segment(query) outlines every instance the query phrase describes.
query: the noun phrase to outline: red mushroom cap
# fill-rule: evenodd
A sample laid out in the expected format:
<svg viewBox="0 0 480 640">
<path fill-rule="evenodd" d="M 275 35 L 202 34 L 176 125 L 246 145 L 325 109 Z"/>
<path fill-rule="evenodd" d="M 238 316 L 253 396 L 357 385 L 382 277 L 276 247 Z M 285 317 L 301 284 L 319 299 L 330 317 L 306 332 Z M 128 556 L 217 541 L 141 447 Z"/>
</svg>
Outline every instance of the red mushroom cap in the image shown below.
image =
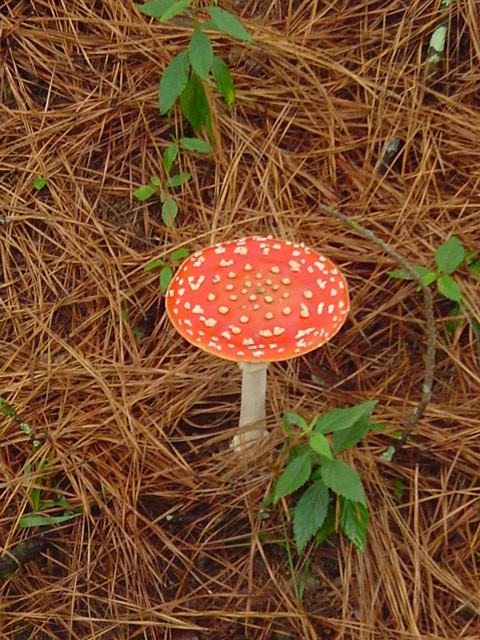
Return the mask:
<svg viewBox="0 0 480 640">
<path fill-rule="evenodd" d="M 180 267 L 169 285 L 166 296 L 167 313 L 178 332 L 188 341 L 206 351 L 229 360 L 257 362 L 286 360 L 318 348 L 336 334 L 345 321 L 349 310 L 349 300 L 346 280 L 331 261 L 311 249 L 292 242 L 260 237 L 248 237 L 243 239 L 216 244 L 193 254 Z"/>
</svg>

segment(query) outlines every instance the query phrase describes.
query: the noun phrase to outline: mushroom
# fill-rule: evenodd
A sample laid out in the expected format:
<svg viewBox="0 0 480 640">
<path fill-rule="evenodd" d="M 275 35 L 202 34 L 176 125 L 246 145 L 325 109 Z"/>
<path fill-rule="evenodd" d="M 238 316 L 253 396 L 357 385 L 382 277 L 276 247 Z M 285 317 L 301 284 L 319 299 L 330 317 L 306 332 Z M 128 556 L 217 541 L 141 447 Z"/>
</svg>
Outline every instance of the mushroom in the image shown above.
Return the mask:
<svg viewBox="0 0 480 640">
<path fill-rule="evenodd" d="M 255 236 L 216 244 L 193 254 L 183 262 L 169 285 L 166 295 L 166 310 L 171 321 L 179 333 L 189 342 L 212 354 L 239 363 L 242 370 L 242 392 L 240 418 L 240 433 L 233 439 L 232 446 L 241 452 L 265 433 L 265 400 L 267 367 L 269 362 L 286 360 L 309 352 L 319 347 L 336 334 L 345 321 L 349 310 L 349 300 L 346 281 L 338 269 L 330 260 L 311 249 L 293 242 Z M 242 428 L 252 424 L 250 431 Z"/>
</svg>

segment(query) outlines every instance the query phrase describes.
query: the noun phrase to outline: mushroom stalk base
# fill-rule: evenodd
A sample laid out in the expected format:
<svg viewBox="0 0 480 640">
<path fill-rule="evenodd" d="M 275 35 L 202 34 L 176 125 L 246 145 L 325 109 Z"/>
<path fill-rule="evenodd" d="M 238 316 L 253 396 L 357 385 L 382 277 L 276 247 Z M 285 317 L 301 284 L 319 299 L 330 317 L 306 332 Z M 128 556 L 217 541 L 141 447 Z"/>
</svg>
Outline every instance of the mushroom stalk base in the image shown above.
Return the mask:
<svg viewBox="0 0 480 640">
<path fill-rule="evenodd" d="M 265 408 L 266 386 L 266 379 L 268 363 L 254 363 L 244 362 L 239 365 L 242 370 L 242 389 L 240 421 L 239 426 L 242 431 L 233 438 L 231 445 L 236 451 L 241 452 L 253 444 L 266 434 Z M 252 424 L 252 428 L 247 430 L 242 428 Z"/>
</svg>

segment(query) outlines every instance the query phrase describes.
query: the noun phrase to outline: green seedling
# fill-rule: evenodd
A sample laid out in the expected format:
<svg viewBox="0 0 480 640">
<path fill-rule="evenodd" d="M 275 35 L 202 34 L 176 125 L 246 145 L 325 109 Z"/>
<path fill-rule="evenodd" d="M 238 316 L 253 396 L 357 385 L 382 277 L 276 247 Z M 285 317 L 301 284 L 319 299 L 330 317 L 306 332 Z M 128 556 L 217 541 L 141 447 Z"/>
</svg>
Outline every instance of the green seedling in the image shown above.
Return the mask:
<svg viewBox="0 0 480 640">
<path fill-rule="evenodd" d="M 199 8 L 199 0 L 151 0 L 143 4 L 136 4 L 137 9 L 145 15 L 159 19 L 162 23 L 178 20 L 180 15 L 184 24 L 186 16 L 191 25 L 193 32 L 187 47 L 176 55 L 167 67 L 161 78 L 158 93 L 158 103 L 161 116 L 168 113 L 179 99 L 181 112 L 197 134 L 205 126 L 212 140 L 211 113 L 204 85 L 209 85 L 212 76 L 220 93 L 229 109 L 233 106 L 235 99 L 235 87 L 227 64 L 223 59 L 215 55 L 212 43 L 207 33 L 209 31 L 218 31 L 240 41 L 251 41 L 251 35 L 234 15 L 218 7 L 216 1 L 210 6 L 204 7 L 204 20 L 202 21 Z"/>
<path fill-rule="evenodd" d="M 144 266 L 145 271 L 149 271 L 160 268 L 159 281 L 162 294 L 165 294 L 172 278 L 174 269 L 184 260 L 189 257 L 190 252 L 187 248 L 181 247 L 181 248 L 174 250 L 171 254 L 168 259 L 156 259 Z"/>
<path fill-rule="evenodd" d="M 460 313 L 465 313 L 465 307 L 462 297 L 461 287 L 452 275 L 460 266 L 466 266 L 473 274 L 480 274 L 480 264 L 477 251 L 466 252 L 458 237 L 453 236 L 437 248 L 434 257 L 437 269 L 434 271 L 422 266 L 413 267 L 416 272 L 423 280 L 427 286 L 435 284 L 438 292 L 442 297 L 456 303 L 451 309 L 449 315 L 456 315 Z M 411 275 L 404 269 L 398 269 L 387 272 L 390 277 L 405 280 L 412 280 Z M 472 322 L 476 333 L 480 336 L 480 324 L 479 319 L 473 317 Z M 459 321 L 448 324 L 447 329 L 454 331 Z"/>
<path fill-rule="evenodd" d="M 300 429 L 299 443 L 290 450 L 286 467 L 275 483 L 275 487 L 265 504 L 275 504 L 283 497 L 302 492 L 293 510 L 293 531 L 298 554 L 302 553 L 309 541 L 314 537 L 317 546 L 328 538 L 339 527 L 356 548 L 365 551 L 369 512 L 361 480 L 355 469 L 336 457 L 342 452 L 361 441 L 371 429 L 384 429 L 382 425 L 372 424 L 371 415 L 377 401 L 371 401 L 347 409 L 337 409 L 313 418 L 310 423 L 296 413 L 288 411 L 283 418 L 283 426 L 291 442 L 293 438 L 293 426 Z"/>
<path fill-rule="evenodd" d="M 77 517 L 83 513 L 83 508 L 71 508 L 65 496 L 57 493 L 55 500 L 49 500 L 44 497 L 46 493 L 51 493 L 51 488 L 47 487 L 45 481 L 48 475 L 51 475 L 51 468 L 53 463 L 43 460 L 34 464 L 28 458 L 24 468 L 24 478 L 30 487 L 32 480 L 32 475 L 35 479 L 34 485 L 29 491 L 29 496 L 34 513 L 24 514 L 19 520 L 19 528 L 27 528 L 59 524 Z M 16 410 L 0 395 L 0 412 L 17 422 L 19 429 L 30 438 L 33 453 L 42 445 L 36 438 L 32 428 L 18 416 Z M 53 510 L 53 514 L 47 512 Z M 57 513 L 60 508 L 61 514 Z"/>
<path fill-rule="evenodd" d="M 43 189 L 45 187 L 46 183 L 46 179 L 42 176 L 38 176 L 34 181 L 33 185 L 36 190 L 39 191 Z"/>
<path fill-rule="evenodd" d="M 212 148 L 210 144 L 199 138 L 194 138 L 184 137 L 177 141 L 173 139 L 172 143 L 166 148 L 163 157 L 163 166 L 168 178 L 163 184 L 158 176 L 152 176 L 150 179 L 150 184 L 143 185 L 133 192 L 133 196 L 140 201 L 143 202 L 148 200 L 155 196 L 159 198 L 162 205 L 161 217 L 167 227 L 171 227 L 178 213 L 178 206 L 176 201 L 172 195 L 171 190 L 179 187 L 188 182 L 192 178 L 189 172 L 176 173 L 170 176 L 174 164 L 177 159 L 180 147 L 192 152 L 203 154 L 211 152 Z"/>
</svg>

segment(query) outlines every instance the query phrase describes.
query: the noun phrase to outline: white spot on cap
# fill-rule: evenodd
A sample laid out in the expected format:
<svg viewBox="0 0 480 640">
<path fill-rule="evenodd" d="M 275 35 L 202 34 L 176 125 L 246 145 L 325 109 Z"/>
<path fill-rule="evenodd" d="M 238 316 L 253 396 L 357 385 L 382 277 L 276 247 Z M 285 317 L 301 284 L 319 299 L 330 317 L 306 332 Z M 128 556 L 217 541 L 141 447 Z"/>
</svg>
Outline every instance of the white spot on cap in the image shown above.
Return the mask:
<svg viewBox="0 0 480 640">
<path fill-rule="evenodd" d="M 330 314 L 332 314 L 335 308 L 335 305 L 331 304 L 330 304 L 327 309 L 327 312 Z"/>
<path fill-rule="evenodd" d="M 201 275 L 201 277 L 200 275 L 195 283 L 195 279 L 193 276 L 189 276 L 187 280 L 189 285 L 192 290 L 198 290 L 201 285 L 204 281 L 205 280 L 205 276 Z"/>
<path fill-rule="evenodd" d="M 236 277 L 236 273 L 234 272 L 229 272 L 228 275 L 228 277 L 232 279 Z"/>
<path fill-rule="evenodd" d="M 317 307 L 317 314 L 322 316 L 324 308 L 324 304 L 322 301 Z"/>
<path fill-rule="evenodd" d="M 219 255 L 225 253 L 226 249 L 225 247 L 221 246 L 217 246 L 214 251 L 215 254 Z"/>
<path fill-rule="evenodd" d="M 234 262 L 233 260 L 229 260 L 221 259 L 219 263 L 220 266 L 223 267 L 230 266 L 235 263 Z"/>
<path fill-rule="evenodd" d="M 242 245 L 237 245 L 239 246 L 235 247 L 234 252 L 235 254 L 246 255 L 248 252 L 248 248 Z"/>
<path fill-rule="evenodd" d="M 248 316 L 243 315 L 243 316 L 240 317 L 239 320 L 242 324 L 248 323 L 249 319 Z"/>
<path fill-rule="evenodd" d="M 284 327 L 278 327 L 278 326 L 273 328 L 273 335 L 278 336 L 283 334 L 286 330 Z"/>
<path fill-rule="evenodd" d="M 215 294 L 211 293 L 209 293 L 207 297 L 209 301 L 214 301 L 216 298 Z"/>
<path fill-rule="evenodd" d="M 269 320 L 273 319 L 274 315 L 272 312 L 267 312 L 264 317 L 265 317 L 265 319 Z"/>
<path fill-rule="evenodd" d="M 224 315 L 228 313 L 229 312 L 229 308 L 225 306 L 220 306 L 218 310 L 220 314 Z"/>
<path fill-rule="evenodd" d="M 276 274 L 280 273 L 280 268 L 277 266 L 273 266 L 270 268 L 270 272 Z"/>
<path fill-rule="evenodd" d="M 237 335 L 241 333 L 241 329 L 240 328 L 233 325 L 230 325 L 229 329 L 230 328 L 232 332 L 232 333 Z"/>
<path fill-rule="evenodd" d="M 264 355 L 264 351 L 254 351 L 252 355 L 255 357 L 262 357 Z"/>
<path fill-rule="evenodd" d="M 292 311 L 290 307 L 286 306 L 287 307 L 282 308 L 281 312 L 282 314 L 287 316 L 290 315 L 291 311 Z"/>
<path fill-rule="evenodd" d="M 242 345 L 245 346 L 249 346 L 255 344 L 254 340 L 251 338 L 246 338 L 242 340 Z"/>
<path fill-rule="evenodd" d="M 249 271 L 253 270 L 253 266 L 249 264 L 245 264 L 244 269 L 245 271 Z"/>
<path fill-rule="evenodd" d="M 332 297 L 336 295 L 337 295 L 338 291 L 334 288 L 332 288 L 330 294 L 331 292 L 331 295 Z"/>
<path fill-rule="evenodd" d="M 302 295 L 303 295 L 303 297 L 307 299 L 311 299 L 313 296 L 313 295 L 312 291 L 308 290 L 305 290 Z"/>
<path fill-rule="evenodd" d="M 216 320 L 213 318 L 209 318 L 205 320 L 205 326 L 209 327 L 213 327 L 217 324 L 217 320 Z M 203 332 L 198 332 L 202 335 L 204 335 Z"/>
<path fill-rule="evenodd" d="M 213 276 L 212 281 L 213 283 L 217 283 L 220 282 L 221 278 L 218 274 L 217 274 Z"/>
<path fill-rule="evenodd" d="M 319 279 L 317 279 L 317 286 L 318 284 L 319 288 L 324 289 L 327 283 L 326 281 Z"/>
<path fill-rule="evenodd" d="M 305 303 L 300 303 L 300 317 L 304 318 L 308 318 L 310 314 L 307 306 Z"/>
<path fill-rule="evenodd" d="M 270 296 L 265 296 L 264 301 L 269 304 L 273 302 L 273 298 Z"/>
<path fill-rule="evenodd" d="M 192 311 L 192 313 L 199 314 L 200 314 L 204 313 L 204 309 L 199 305 L 195 305 L 195 306 Z"/>
<path fill-rule="evenodd" d="M 300 270 L 300 264 L 298 261 L 290 260 L 288 264 L 289 264 L 290 270 L 293 272 L 299 272 Z"/>
<path fill-rule="evenodd" d="M 270 329 L 266 329 L 264 330 L 260 330 L 259 333 L 262 337 L 272 337 L 273 335 L 272 331 L 268 330 Z"/>
<path fill-rule="evenodd" d="M 188 310 L 192 307 L 191 306 L 190 302 L 186 301 L 184 304 L 184 308 Z M 175 311 L 177 311 L 176 308 Z"/>
</svg>

